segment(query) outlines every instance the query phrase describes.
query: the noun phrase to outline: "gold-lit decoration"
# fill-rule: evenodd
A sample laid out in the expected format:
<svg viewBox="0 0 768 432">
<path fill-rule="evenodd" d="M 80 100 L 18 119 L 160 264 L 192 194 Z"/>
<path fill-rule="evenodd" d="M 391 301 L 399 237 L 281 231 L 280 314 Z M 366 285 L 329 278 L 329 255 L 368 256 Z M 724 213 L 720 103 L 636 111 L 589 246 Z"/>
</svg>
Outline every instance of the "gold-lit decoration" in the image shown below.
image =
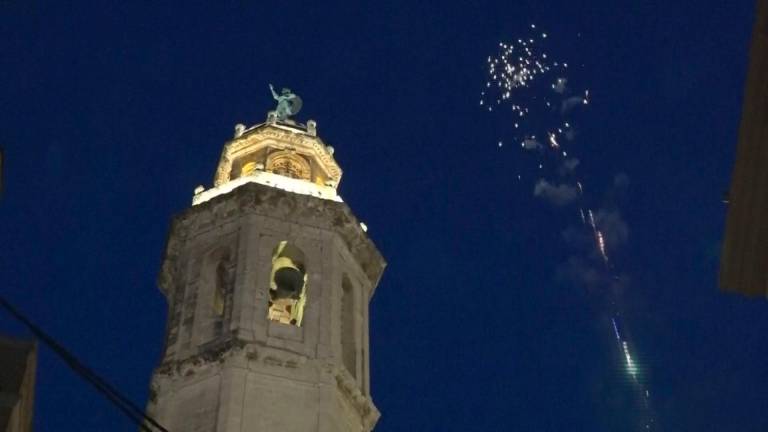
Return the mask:
<svg viewBox="0 0 768 432">
<path fill-rule="evenodd" d="M 316 134 L 316 130 L 305 131 L 298 127 L 265 123 L 237 133 L 235 139 L 227 143 L 222 153 L 214 180 L 214 188 L 238 178 L 258 175 L 262 170 L 286 177 L 305 180 L 327 186 L 330 181 L 334 190 L 339 183 L 342 175 L 341 170 L 334 158 L 332 148 L 326 145 Z M 258 161 L 254 172 L 245 173 L 247 162 Z"/>
<path fill-rule="evenodd" d="M 306 300 L 307 276 L 304 263 L 303 252 L 293 245 L 285 241 L 281 241 L 273 253 L 270 281 L 270 297 L 268 315 L 269 320 L 291 325 L 301 326 Z"/>
<path fill-rule="evenodd" d="M 305 180 L 310 180 L 311 176 L 311 169 L 309 163 L 302 157 L 296 154 L 286 151 L 282 151 L 270 155 L 267 162 L 267 171 L 280 175 L 293 178 Z"/>
<path fill-rule="evenodd" d="M 242 166 L 240 176 L 242 177 L 247 176 L 253 174 L 256 170 L 256 162 L 252 161 L 246 163 Z"/>
</svg>

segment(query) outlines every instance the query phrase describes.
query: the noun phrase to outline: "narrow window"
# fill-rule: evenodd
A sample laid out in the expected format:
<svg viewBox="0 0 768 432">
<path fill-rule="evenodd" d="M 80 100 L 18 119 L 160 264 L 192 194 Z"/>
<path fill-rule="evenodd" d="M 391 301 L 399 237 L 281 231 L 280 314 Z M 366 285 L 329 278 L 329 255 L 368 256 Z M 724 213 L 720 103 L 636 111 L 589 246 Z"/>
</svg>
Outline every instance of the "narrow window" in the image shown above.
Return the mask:
<svg viewBox="0 0 768 432">
<path fill-rule="evenodd" d="M 356 378 L 356 350 L 354 326 L 354 294 L 352 285 L 345 274 L 342 280 L 341 318 L 341 333 L 342 355 L 343 362 L 348 371 Z"/>
<path fill-rule="evenodd" d="M 230 309 L 231 298 L 234 287 L 235 268 L 230 249 L 226 247 L 218 247 L 207 254 L 204 259 L 200 274 L 199 297 L 196 322 L 196 327 L 200 333 L 201 340 L 208 341 L 221 335 L 225 326 L 225 321 Z"/>
<path fill-rule="evenodd" d="M 228 284 L 227 279 L 228 279 L 226 262 L 222 259 L 219 263 L 216 269 L 216 273 L 213 302 L 212 304 L 215 315 L 220 318 L 224 316 L 226 293 L 225 291 Z"/>
<path fill-rule="evenodd" d="M 305 259 L 302 251 L 297 247 L 283 240 L 273 251 L 272 266 L 270 277 L 270 296 L 268 316 L 270 320 L 292 325 L 301 326 L 306 302 L 307 279 Z"/>
</svg>

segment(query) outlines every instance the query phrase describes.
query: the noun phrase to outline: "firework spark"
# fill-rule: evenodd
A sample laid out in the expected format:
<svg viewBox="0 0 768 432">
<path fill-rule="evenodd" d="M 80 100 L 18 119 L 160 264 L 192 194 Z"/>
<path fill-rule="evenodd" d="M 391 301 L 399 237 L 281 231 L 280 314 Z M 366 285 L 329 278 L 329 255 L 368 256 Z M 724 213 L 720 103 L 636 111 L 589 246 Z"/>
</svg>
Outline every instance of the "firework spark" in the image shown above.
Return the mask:
<svg viewBox="0 0 768 432">
<path fill-rule="evenodd" d="M 620 280 L 608 255 L 606 233 L 609 228 L 601 226 L 605 221 L 596 217 L 592 209 L 587 208 L 585 187 L 577 171 L 581 160 L 570 147 L 577 136 L 575 115 L 588 108 L 592 101 L 589 89 L 578 89 L 569 77 L 569 64 L 558 60 L 545 51 L 546 33 L 540 32 L 535 25 L 530 25 L 528 36 L 508 42 L 499 42 L 497 54 L 487 57 L 488 77 L 484 90 L 481 94 L 480 106 L 490 112 L 502 113 L 512 132 L 512 139 L 520 143 L 521 150 L 535 155 L 538 159 L 536 164 L 539 178 L 534 182 L 534 195 L 545 199 L 555 206 L 576 205 L 581 222 L 590 232 L 594 242 L 594 251 L 608 280 Z M 642 396 L 646 412 L 643 430 L 650 431 L 655 424 L 650 409 L 650 392 L 642 382 L 638 365 L 630 350 L 631 344 L 623 333 L 615 298 L 611 303 L 611 323 L 618 350 L 622 355 L 625 371 Z M 541 173 L 558 173 L 561 178 L 557 181 L 541 177 Z M 536 137 L 546 137 L 540 142 Z M 502 140 L 497 145 L 502 148 Z"/>
<path fill-rule="evenodd" d="M 608 261 L 608 257 L 606 251 L 604 236 L 601 230 L 596 230 L 595 233 L 598 251 L 599 251 L 602 258 L 606 264 Z"/>
</svg>

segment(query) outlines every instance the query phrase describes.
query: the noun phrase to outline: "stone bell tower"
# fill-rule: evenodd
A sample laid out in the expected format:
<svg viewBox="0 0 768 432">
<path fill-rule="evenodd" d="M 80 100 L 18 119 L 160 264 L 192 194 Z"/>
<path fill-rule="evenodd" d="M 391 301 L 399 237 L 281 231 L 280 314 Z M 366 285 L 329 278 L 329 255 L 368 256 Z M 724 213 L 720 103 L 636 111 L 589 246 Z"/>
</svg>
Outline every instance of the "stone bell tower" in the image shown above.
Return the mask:
<svg viewBox="0 0 768 432">
<path fill-rule="evenodd" d="M 380 414 L 371 399 L 369 376 L 369 303 L 385 266 L 384 259 L 336 190 L 342 174 L 331 149 L 317 135 L 314 121 L 303 125 L 271 112 L 266 122 L 250 127 L 236 126 L 234 138 L 225 144 L 211 189 L 196 188 L 191 207 L 173 218 L 158 283 L 169 303 L 163 359 L 153 374 L 147 412 L 171 432 L 355 432 L 372 430 Z"/>
</svg>

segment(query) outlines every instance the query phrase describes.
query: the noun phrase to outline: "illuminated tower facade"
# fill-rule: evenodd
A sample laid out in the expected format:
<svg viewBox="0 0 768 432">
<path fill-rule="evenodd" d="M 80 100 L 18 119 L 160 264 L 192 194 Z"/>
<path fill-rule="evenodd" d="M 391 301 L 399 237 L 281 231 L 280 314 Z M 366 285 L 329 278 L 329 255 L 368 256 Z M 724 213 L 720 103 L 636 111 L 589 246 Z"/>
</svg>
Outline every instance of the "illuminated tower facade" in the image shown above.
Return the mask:
<svg viewBox="0 0 768 432">
<path fill-rule="evenodd" d="M 382 256 L 336 190 L 342 174 L 331 149 L 317 135 L 313 120 L 304 125 L 270 114 L 265 123 L 249 127 L 236 125 L 234 138 L 224 146 L 212 188 L 197 187 L 191 205 L 172 221 L 158 285 L 168 300 L 168 317 L 162 361 L 153 374 L 147 412 L 172 432 L 339 432 L 372 430 L 380 415 L 371 398 L 369 374 L 369 303 L 385 266 Z"/>
</svg>

